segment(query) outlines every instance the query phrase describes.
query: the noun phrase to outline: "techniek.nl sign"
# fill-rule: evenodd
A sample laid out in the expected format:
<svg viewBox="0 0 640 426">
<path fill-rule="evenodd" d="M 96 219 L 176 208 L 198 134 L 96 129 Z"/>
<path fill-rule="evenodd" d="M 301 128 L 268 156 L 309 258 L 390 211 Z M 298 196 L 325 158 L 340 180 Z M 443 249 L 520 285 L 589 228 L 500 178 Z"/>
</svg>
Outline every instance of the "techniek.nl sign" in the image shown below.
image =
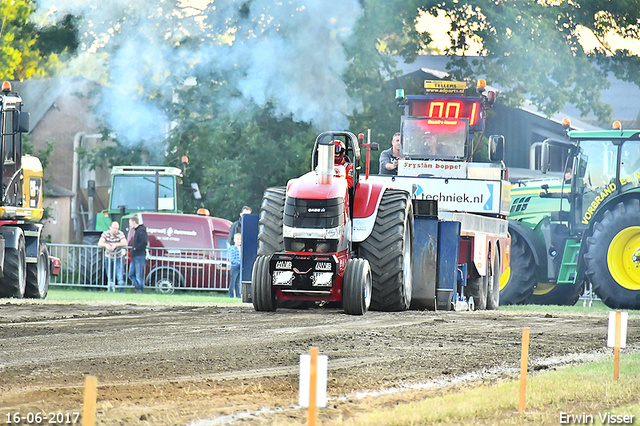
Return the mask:
<svg viewBox="0 0 640 426">
<path fill-rule="evenodd" d="M 392 188 L 403 189 L 411 193 L 413 199 L 424 200 L 438 200 L 438 207 L 442 210 L 490 213 L 499 213 L 500 201 L 500 182 L 491 182 L 447 179 L 449 180 L 431 179 L 408 179 L 398 178 L 390 185 Z"/>
</svg>

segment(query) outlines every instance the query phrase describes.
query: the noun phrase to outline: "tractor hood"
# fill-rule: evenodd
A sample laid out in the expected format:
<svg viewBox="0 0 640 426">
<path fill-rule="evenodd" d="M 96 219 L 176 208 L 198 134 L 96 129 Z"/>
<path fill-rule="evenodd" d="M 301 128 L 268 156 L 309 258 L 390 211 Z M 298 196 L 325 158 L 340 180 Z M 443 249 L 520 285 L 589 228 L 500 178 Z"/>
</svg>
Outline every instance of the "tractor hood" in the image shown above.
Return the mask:
<svg viewBox="0 0 640 426">
<path fill-rule="evenodd" d="M 319 183 L 318 172 L 312 171 L 298 178 L 289 181 L 287 189 L 287 196 L 302 199 L 321 199 L 344 198 L 346 197 L 348 187 L 346 179 L 342 177 L 333 177 L 329 183 Z"/>
</svg>

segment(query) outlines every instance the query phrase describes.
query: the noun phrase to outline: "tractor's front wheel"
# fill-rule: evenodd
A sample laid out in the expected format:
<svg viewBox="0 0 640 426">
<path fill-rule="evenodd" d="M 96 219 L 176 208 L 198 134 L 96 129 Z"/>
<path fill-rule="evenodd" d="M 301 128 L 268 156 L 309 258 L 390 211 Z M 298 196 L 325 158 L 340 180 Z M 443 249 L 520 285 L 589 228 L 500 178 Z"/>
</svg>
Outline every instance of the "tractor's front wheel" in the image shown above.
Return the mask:
<svg viewBox="0 0 640 426">
<path fill-rule="evenodd" d="M 508 277 L 504 277 L 500 286 L 500 305 L 521 304 L 526 302 L 532 295 L 537 282 L 536 270 L 537 266 L 531 249 L 523 237 L 518 233 L 511 229 L 509 229 L 511 237 L 511 249 L 510 264 L 505 273 Z"/>
<path fill-rule="evenodd" d="M 538 283 L 534 289 L 533 294 L 529 297 L 525 303 L 529 304 L 544 305 L 571 306 L 575 305 L 583 291 L 584 287 L 582 284 L 577 284 L 573 285 L 567 284 Z"/>
<path fill-rule="evenodd" d="M 276 311 L 277 307 L 275 293 L 272 286 L 271 276 L 269 272 L 269 264 L 270 256 L 258 256 L 253 266 L 251 286 L 252 286 L 252 301 L 255 311 Z"/>
<path fill-rule="evenodd" d="M 605 212 L 600 221 L 594 224 L 592 236 L 587 239 L 587 250 L 585 256 L 587 278 L 593 284 L 593 289 L 607 307 L 614 309 L 640 309 L 640 200 L 632 199 L 617 204 L 614 208 Z"/>
<path fill-rule="evenodd" d="M 372 285 L 371 271 L 369 263 L 366 259 L 349 259 L 345 268 L 343 282 L 343 308 L 345 313 L 353 315 L 362 315 L 367 312 L 371 303 Z"/>
<path fill-rule="evenodd" d="M 359 246 L 359 255 L 368 260 L 371 268 L 373 287 L 371 306 L 371 310 L 390 311 L 402 311 L 408 309 L 411 303 L 412 284 L 413 218 L 413 209 L 410 196 L 407 192 L 400 190 L 386 190 L 381 199 L 373 229 L 370 235 Z"/>
</svg>

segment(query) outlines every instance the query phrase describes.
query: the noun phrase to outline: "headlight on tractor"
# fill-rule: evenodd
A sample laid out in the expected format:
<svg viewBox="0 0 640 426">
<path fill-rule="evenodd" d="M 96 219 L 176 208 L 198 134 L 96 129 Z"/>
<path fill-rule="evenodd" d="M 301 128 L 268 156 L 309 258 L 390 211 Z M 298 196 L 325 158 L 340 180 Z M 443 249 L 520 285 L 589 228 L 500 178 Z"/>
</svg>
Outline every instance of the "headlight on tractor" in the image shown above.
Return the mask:
<svg viewBox="0 0 640 426">
<path fill-rule="evenodd" d="M 333 279 L 333 272 L 315 272 L 311 277 L 311 279 L 313 286 L 324 287 L 332 287 Z"/>
<path fill-rule="evenodd" d="M 292 286 L 294 277 L 294 273 L 291 271 L 275 271 L 273 275 L 273 286 Z"/>
</svg>

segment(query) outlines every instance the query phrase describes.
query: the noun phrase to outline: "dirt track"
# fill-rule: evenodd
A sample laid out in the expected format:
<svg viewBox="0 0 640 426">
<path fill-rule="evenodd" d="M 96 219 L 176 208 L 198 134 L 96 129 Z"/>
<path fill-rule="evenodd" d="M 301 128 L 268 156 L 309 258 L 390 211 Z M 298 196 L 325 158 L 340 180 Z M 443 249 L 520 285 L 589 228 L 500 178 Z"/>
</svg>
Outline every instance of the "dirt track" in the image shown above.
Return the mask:
<svg viewBox="0 0 640 426">
<path fill-rule="evenodd" d="M 329 357 L 329 407 L 320 416 L 343 419 L 375 402 L 353 398 L 355 392 L 435 381 L 445 384 L 461 377 L 477 377 L 478 381 L 516 373 L 519 363 L 522 327 L 531 328 L 530 369 L 538 369 L 605 351 L 607 320 L 604 316 L 583 317 L 538 314 L 525 316 L 506 312 L 412 312 L 392 313 L 370 312 L 362 317 L 348 316 L 335 309 L 301 310 L 279 310 L 275 313 L 258 313 L 249 305 L 221 306 L 73 305 L 6 302 L 0 305 L 0 423 L 5 424 L 8 413 L 81 412 L 85 375 L 96 375 L 98 384 L 98 425 L 185 425 L 201 419 L 214 419 L 220 424 L 229 424 L 242 418 L 242 424 L 305 423 L 306 411 L 292 408 L 297 403 L 299 355 L 314 346 Z M 640 320 L 630 317 L 628 346 L 640 347 Z M 275 412 L 255 412 L 263 408 L 276 408 Z M 334 397 L 347 396 L 347 401 Z"/>
</svg>

